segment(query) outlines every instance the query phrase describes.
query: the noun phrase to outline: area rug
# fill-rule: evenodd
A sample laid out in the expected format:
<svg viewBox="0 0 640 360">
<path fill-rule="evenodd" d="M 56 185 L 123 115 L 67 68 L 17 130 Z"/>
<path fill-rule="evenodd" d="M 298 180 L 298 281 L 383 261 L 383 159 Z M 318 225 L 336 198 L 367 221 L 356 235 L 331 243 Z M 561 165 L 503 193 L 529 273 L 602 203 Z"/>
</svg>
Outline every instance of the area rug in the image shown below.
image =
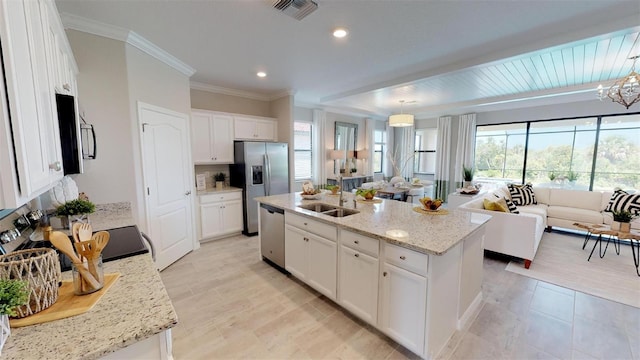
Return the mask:
<svg viewBox="0 0 640 360">
<path fill-rule="evenodd" d="M 621 245 L 620 255 L 616 255 L 612 242 L 609 246 L 604 257 L 600 258 L 596 249 L 590 261 L 587 260 L 595 242 L 591 239 L 583 251 L 582 247 L 584 236 L 564 233 L 553 232 L 544 234 L 536 255 L 529 269 L 524 269 L 522 261 L 510 261 L 505 270 L 592 295 L 640 308 L 640 277 L 637 276 L 630 245 Z"/>
</svg>

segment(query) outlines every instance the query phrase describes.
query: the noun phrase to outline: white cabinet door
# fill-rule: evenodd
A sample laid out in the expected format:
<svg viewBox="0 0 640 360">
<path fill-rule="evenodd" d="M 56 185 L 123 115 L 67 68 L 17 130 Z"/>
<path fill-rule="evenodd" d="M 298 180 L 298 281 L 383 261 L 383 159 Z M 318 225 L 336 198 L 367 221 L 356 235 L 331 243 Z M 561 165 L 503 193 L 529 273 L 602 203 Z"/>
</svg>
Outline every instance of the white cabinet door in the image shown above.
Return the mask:
<svg viewBox="0 0 640 360">
<path fill-rule="evenodd" d="M 424 344 L 426 317 L 427 278 L 423 277 L 384 262 L 381 277 L 381 295 L 379 325 L 380 329 L 396 341 L 421 356 L 424 352 Z"/>
<path fill-rule="evenodd" d="M 211 133 L 212 155 L 214 163 L 234 163 L 234 149 L 233 140 L 234 136 L 233 129 L 233 117 L 229 115 L 213 114 L 211 120 Z"/>
<path fill-rule="evenodd" d="M 276 131 L 276 125 L 275 121 L 265 120 L 256 120 L 255 130 L 256 134 L 256 139 L 268 141 L 276 141 L 277 137 Z"/>
<path fill-rule="evenodd" d="M 201 239 L 205 238 L 214 237 L 220 235 L 222 232 L 223 223 L 222 222 L 222 203 L 216 202 L 218 203 L 213 203 L 200 205 Z"/>
<path fill-rule="evenodd" d="M 336 280 L 337 250 L 336 242 L 317 236 L 311 234 L 307 234 L 307 257 L 308 261 L 307 276 L 306 282 L 320 292 L 332 300 L 336 300 L 337 278 Z M 286 261 L 288 261 L 288 257 L 285 257 Z"/>
<path fill-rule="evenodd" d="M 243 230 L 242 203 L 241 201 L 231 201 L 223 203 L 222 207 L 223 206 L 221 214 L 222 216 L 222 225 L 223 227 L 222 232 L 226 234 L 227 233 L 238 232 Z"/>
<path fill-rule="evenodd" d="M 285 228 L 285 256 L 286 262 L 285 269 L 297 278 L 306 282 L 307 264 L 307 241 L 309 241 L 306 232 L 292 226 L 286 225 Z"/>
<path fill-rule="evenodd" d="M 192 160 L 195 164 L 202 163 L 208 163 L 212 162 L 210 137 L 211 131 L 211 118 L 210 114 L 192 111 L 191 118 L 191 138 Z"/>
<path fill-rule="evenodd" d="M 352 249 L 343 245 L 341 246 L 339 274 L 339 304 L 370 324 L 375 325 L 377 321 L 378 301 L 378 259 L 358 251 Z"/>
<path fill-rule="evenodd" d="M 235 116 L 234 119 L 234 133 L 235 139 L 245 139 L 256 140 L 256 127 L 254 119 L 246 118 Z"/>
</svg>

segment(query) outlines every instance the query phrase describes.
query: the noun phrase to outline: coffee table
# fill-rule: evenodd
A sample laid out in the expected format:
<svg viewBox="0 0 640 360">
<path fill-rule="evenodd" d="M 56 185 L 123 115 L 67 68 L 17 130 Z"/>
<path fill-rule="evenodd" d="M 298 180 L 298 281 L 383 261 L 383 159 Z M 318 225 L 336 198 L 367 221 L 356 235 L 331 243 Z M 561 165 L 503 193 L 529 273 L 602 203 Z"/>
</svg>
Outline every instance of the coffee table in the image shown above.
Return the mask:
<svg viewBox="0 0 640 360">
<path fill-rule="evenodd" d="M 590 260 L 597 246 L 599 245 L 599 255 L 602 259 L 606 253 L 609 243 L 613 240 L 616 253 L 619 255 L 620 251 L 620 240 L 629 240 L 631 247 L 637 275 L 640 276 L 640 232 L 633 230 L 627 232 L 616 230 L 612 230 L 610 226 L 601 224 L 591 224 L 573 223 L 574 226 L 587 230 L 587 234 L 584 241 L 582 249 L 584 249 L 588 241 L 592 235 L 598 235 L 598 236 L 589 256 L 588 261 Z M 602 237 L 604 235 L 608 236 L 604 251 L 602 249 Z"/>
</svg>

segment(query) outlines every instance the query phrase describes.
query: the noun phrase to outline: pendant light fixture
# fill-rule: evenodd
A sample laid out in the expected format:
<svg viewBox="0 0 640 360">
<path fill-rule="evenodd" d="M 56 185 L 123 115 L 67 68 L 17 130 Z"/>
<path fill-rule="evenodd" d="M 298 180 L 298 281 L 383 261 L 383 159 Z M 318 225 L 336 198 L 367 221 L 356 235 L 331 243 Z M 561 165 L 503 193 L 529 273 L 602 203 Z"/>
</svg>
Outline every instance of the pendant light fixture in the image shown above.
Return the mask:
<svg viewBox="0 0 640 360">
<path fill-rule="evenodd" d="M 633 60 L 631 72 L 623 78 L 618 80 L 606 90 L 600 84 L 598 87 L 598 95 L 600 100 L 607 98 L 624 106 L 628 109 L 632 105 L 640 100 L 640 75 L 635 70 L 635 64 L 640 55 L 636 55 L 627 59 Z"/>
<path fill-rule="evenodd" d="M 400 114 L 397 114 L 389 116 L 389 126 L 394 127 L 408 127 L 414 125 L 414 115 L 408 114 L 404 114 L 402 110 L 405 100 L 400 100 L 401 110 Z"/>
</svg>

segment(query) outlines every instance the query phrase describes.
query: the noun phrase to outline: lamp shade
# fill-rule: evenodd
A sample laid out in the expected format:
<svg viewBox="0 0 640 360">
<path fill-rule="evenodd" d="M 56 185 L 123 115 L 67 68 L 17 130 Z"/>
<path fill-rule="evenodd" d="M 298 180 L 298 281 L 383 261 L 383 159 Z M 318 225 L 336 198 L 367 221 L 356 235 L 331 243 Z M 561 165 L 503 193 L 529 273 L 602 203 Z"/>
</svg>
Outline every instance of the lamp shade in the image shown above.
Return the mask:
<svg viewBox="0 0 640 360">
<path fill-rule="evenodd" d="M 343 150 L 331 150 L 329 154 L 330 159 L 335 160 L 340 159 L 344 159 L 345 157 L 345 151 Z"/>
<path fill-rule="evenodd" d="M 397 114 L 389 116 L 389 126 L 396 127 L 404 127 L 413 126 L 414 124 L 414 115 L 408 114 Z"/>
</svg>

